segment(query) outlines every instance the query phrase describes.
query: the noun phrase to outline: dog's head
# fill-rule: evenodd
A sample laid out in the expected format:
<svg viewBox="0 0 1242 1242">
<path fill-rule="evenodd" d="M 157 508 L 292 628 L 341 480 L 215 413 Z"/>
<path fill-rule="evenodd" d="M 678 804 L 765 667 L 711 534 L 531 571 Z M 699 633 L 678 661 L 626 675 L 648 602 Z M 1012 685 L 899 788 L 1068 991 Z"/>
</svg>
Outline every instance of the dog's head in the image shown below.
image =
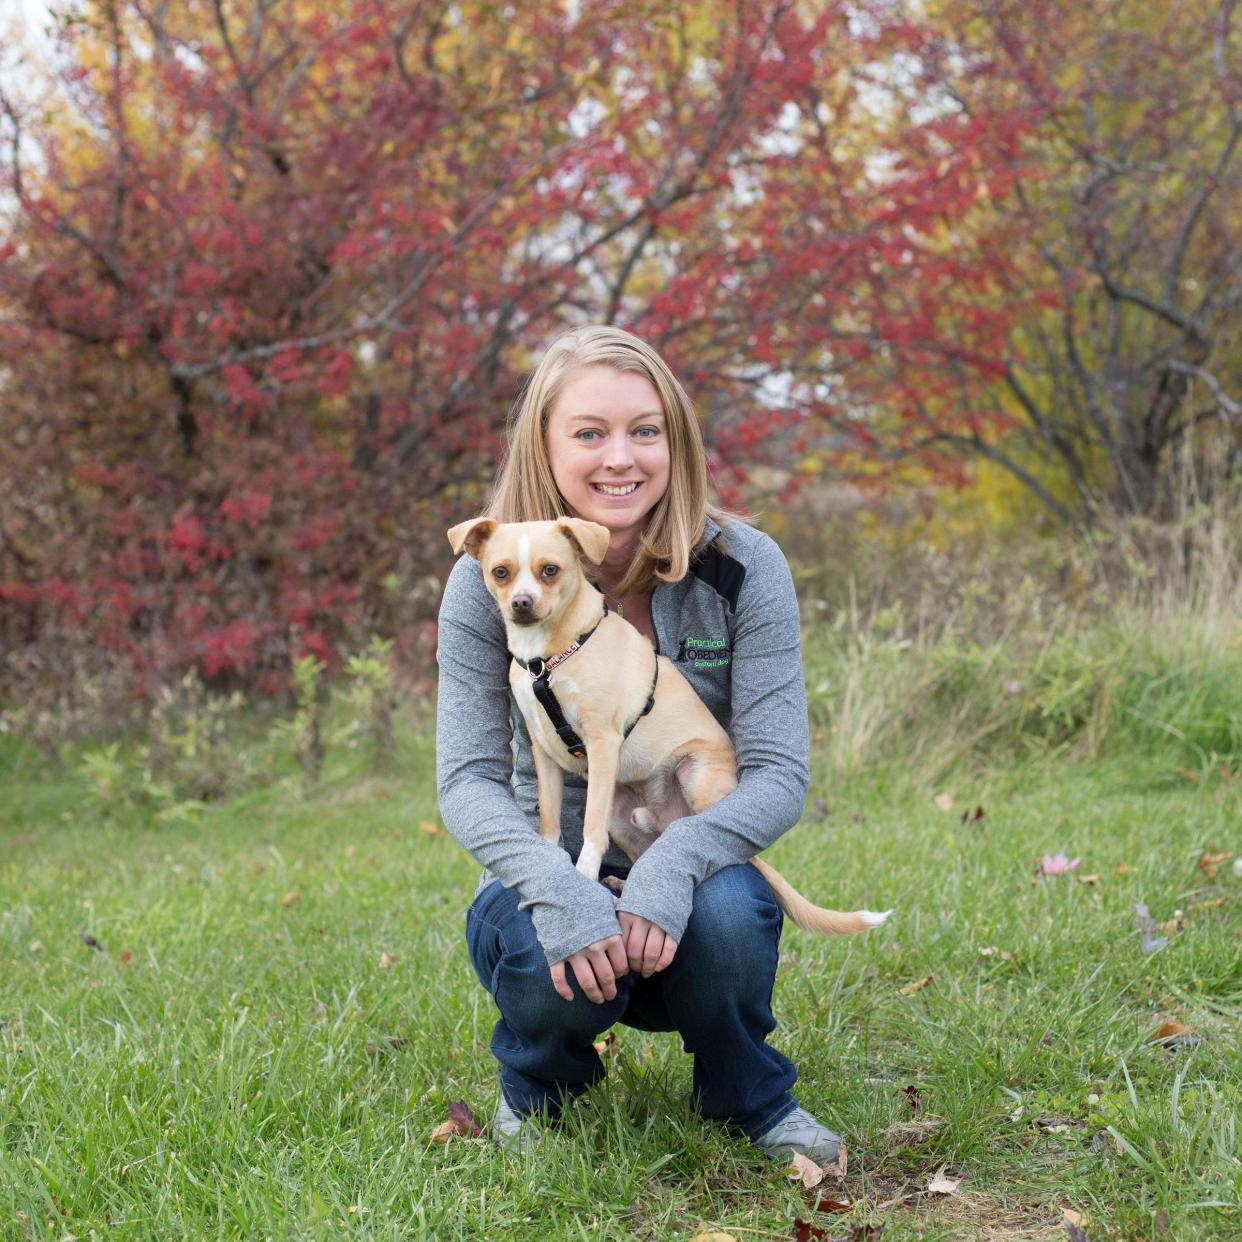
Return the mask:
<svg viewBox="0 0 1242 1242">
<path fill-rule="evenodd" d="M 490 518 L 473 518 L 450 529 L 447 534 L 454 553 L 465 551 L 480 562 L 486 586 L 499 605 L 506 622 L 524 626 L 553 621 L 581 589 L 583 577 L 579 558 L 584 557 L 598 565 L 608 550 L 610 534 L 604 526 L 577 518 L 560 518 L 554 521 L 501 524 Z"/>
</svg>

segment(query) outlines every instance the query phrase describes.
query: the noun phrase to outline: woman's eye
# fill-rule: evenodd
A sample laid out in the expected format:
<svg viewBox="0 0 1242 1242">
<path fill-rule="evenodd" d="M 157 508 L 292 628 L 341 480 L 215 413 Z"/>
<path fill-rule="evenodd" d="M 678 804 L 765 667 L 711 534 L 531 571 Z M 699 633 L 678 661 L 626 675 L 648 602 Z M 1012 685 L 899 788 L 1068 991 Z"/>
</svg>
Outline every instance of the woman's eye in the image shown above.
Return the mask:
<svg viewBox="0 0 1242 1242">
<path fill-rule="evenodd" d="M 549 579 L 553 578 L 559 573 L 559 567 L 550 563 L 549 565 L 544 566 L 541 572 L 543 577 Z"/>
<path fill-rule="evenodd" d="M 659 435 L 659 428 L 652 426 L 645 426 L 637 429 L 635 435 L 640 438 L 649 439 L 653 439 Z"/>
<path fill-rule="evenodd" d="M 492 572 L 494 579 L 501 581 L 505 580 L 509 575 L 509 570 L 503 566 L 497 566 Z"/>
<path fill-rule="evenodd" d="M 600 433 L 593 429 L 585 429 L 577 433 L 577 437 L 580 441 L 587 442 L 591 442 L 598 438 Z"/>
</svg>

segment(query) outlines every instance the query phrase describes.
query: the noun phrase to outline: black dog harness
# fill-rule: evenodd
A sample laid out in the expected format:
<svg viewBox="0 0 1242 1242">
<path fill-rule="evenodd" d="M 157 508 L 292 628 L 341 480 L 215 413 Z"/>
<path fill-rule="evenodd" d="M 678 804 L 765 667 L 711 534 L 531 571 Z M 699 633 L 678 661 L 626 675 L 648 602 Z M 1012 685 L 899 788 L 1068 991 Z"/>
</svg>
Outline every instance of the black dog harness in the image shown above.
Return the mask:
<svg viewBox="0 0 1242 1242">
<path fill-rule="evenodd" d="M 559 738 L 573 757 L 581 759 L 587 756 L 585 744 L 567 720 L 550 686 L 550 675 L 553 670 L 579 650 L 594 633 L 608 612 L 608 604 L 604 601 L 604 610 L 599 622 L 561 653 L 548 659 L 536 657 L 528 661 L 512 656 L 515 662 L 531 674 L 535 697 L 543 708 Z M 656 685 L 658 680 L 659 664 L 657 656 L 651 690 L 643 709 L 624 731 L 623 738 L 627 738 L 641 719 L 653 710 Z"/>
</svg>

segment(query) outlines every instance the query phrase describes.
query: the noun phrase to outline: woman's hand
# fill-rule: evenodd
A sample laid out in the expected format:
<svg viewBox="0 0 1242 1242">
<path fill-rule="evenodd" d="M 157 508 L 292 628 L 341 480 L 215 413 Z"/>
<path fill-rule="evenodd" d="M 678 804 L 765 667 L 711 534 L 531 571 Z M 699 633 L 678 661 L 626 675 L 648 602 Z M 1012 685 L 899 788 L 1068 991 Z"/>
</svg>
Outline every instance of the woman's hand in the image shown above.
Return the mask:
<svg viewBox="0 0 1242 1242">
<path fill-rule="evenodd" d="M 592 1003 L 601 1004 L 616 997 L 616 979 L 628 972 L 626 952 L 622 942 L 622 937 L 618 935 L 593 943 L 550 967 L 551 980 L 556 993 L 567 1001 L 574 1001 L 573 992 L 567 980 L 565 968 L 567 964 L 571 967 L 582 991 Z"/>
<path fill-rule="evenodd" d="M 666 968 L 673 960 L 679 944 L 659 927 L 645 918 L 622 911 L 617 915 L 621 926 L 629 969 L 645 978 Z"/>
</svg>

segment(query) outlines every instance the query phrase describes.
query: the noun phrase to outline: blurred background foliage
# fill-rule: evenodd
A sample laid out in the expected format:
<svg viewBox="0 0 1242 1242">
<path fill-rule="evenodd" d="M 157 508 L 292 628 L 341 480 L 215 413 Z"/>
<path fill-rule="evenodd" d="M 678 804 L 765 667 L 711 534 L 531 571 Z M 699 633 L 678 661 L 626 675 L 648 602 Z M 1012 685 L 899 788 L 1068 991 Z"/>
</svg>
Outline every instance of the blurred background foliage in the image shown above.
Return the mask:
<svg viewBox="0 0 1242 1242">
<path fill-rule="evenodd" d="M 81 0 L 57 6 L 40 52 L 14 36 L 0 54 L 0 688 L 14 721 L 69 737 L 148 716 L 162 693 L 244 693 L 310 710 L 293 669 L 313 658 L 330 682 L 378 638 L 407 696 L 429 691 L 445 528 L 480 507 L 523 376 L 554 333 L 581 322 L 619 322 L 661 349 L 698 403 L 721 498 L 754 511 L 793 558 L 810 618 L 854 635 L 868 618 L 893 617 L 902 642 L 1007 643 L 1045 672 L 1081 650 L 1071 634 L 1090 615 L 1196 615 L 1230 648 L 1238 527 L 1241 77 L 1234 5 L 976 0 L 573 2 L 550 4 L 262 0 Z M 1046 685 L 1009 723 L 1055 744 L 1100 719 L 1098 701 L 1067 708 Z"/>
</svg>

